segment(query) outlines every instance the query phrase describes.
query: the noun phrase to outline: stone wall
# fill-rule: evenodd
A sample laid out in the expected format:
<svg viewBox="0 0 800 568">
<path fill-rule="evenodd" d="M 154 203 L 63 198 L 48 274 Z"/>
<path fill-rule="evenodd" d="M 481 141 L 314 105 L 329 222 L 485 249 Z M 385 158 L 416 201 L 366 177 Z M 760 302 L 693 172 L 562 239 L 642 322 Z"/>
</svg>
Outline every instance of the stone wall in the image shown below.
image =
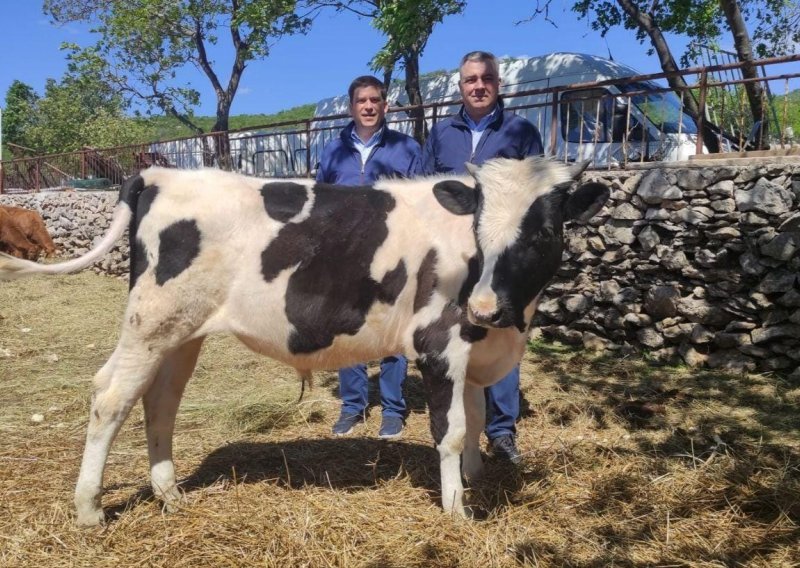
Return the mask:
<svg viewBox="0 0 800 568">
<path fill-rule="evenodd" d="M 656 361 L 684 362 L 690 365 L 736 370 L 778 371 L 800 375 L 800 158 L 775 158 L 643 165 L 634 169 L 587 172 L 583 178 L 601 180 L 612 188 L 611 200 L 589 224 L 569 228 L 563 266 L 543 297 L 536 317 L 537 333 L 588 348 L 623 353 L 643 350 Z M 40 210 L 63 256 L 81 255 L 107 229 L 117 196 L 116 191 L 0 196 L 0 202 Z M 115 275 L 125 275 L 128 269 L 127 237 L 94 269 Z"/>
</svg>

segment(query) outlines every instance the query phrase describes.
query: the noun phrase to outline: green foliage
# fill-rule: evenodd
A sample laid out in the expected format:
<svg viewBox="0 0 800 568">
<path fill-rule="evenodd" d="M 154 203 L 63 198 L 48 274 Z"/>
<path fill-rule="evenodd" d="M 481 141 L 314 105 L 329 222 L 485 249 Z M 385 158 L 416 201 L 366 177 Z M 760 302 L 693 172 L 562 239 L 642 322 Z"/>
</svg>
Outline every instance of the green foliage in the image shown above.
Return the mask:
<svg viewBox="0 0 800 568">
<path fill-rule="evenodd" d="M 137 100 L 151 113 L 172 115 L 197 132 L 200 128 L 194 121 L 192 110 L 199 101 L 199 92 L 189 84 L 176 82 L 177 74 L 187 66 L 200 69 L 215 91 L 219 110 L 213 127 L 226 129 L 230 106 L 235 96 L 239 81 L 248 61 L 267 56 L 272 42 L 283 35 L 307 31 L 311 21 L 295 13 L 296 0 L 118 0 L 44 0 L 44 11 L 58 22 L 82 21 L 92 23 L 100 39 L 95 46 L 83 49 L 74 47 L 72 59 L 92 62 L 104 81 L 129 100 Z M 232 65 L 222 63 L 218 66 L 231 70 L 227 82 L 218 76 L 213 58 L 208 52 L 211 47 L 224 41 L 230 41 L 235 55 Z"/>
<path fill-rule="evenodd" d="M 381 32 L 387 39 L 386 43 L 374 57 L 371 63 L 375 71 L 390 68 L 405 54 L 414 52 L 420 57 L 435 25 L 441 22 L 446 16 L 461 13 L 466 5 L 466 1 L 454 0 L 397 0 L 397 1 L 381 3 L 372 20 L 372 26 Z"/>
<path fill-rule="evenodd" d="M 686 67 L 698 55 L 697 44 L 717 45 L 724 32 L 730 30 L 718 0 L 668 0 L 664 2 L 653 2 L 642 0 L 631 0 L 632 4 L 649 17 L 662 32 L 685 36 L 693 40 L 681 58 L 681 63 Z M 796 0 L 740 0 L 738 4 L 745 20 L 753 29 L 754 48 L 758 58 L 793 53 L 800 41 L 800 3 Z M 612 27 L 621 26 L 629 30 L 635 30 L 636 38 L 643 44 L 648 38 L 646 31 L 640 28 L 623 10 L 618 0 L 577 0 L 571 9 L 582 17 L 590 20 L 592 29 L 598 31 L 604 36 Z M 652 46 L 647 53 L 654 52 Z"/>
<path fill-rule="evenodd" d="M 24 134 L 33 122 L 33 114 L 38 98 L 32 87 L 16 79 L 10 86 L 6 94 L 3 114 L 2 118 L 3 142 L 24 145 Z"/>
<path fill-rule="evenodd" d="M 273 114 L 251 114 L 235 115 L 230 117 L 230 129 L 234 130 L 244 128 L 261 126 L 277 122 L 306 120 L 312 118 L 316 104 L 312 103 L 295 107 Z M 139 120 L 146 132 L 142 140 L 155 141 L 171 139 L 194 135 L 189 128 L 173 117 L 167 116 L 154 116 Z M 211 129 L 216 119 L 210 116 L 193 116 L 193 121 L 206 131 Z"/>
</svg>

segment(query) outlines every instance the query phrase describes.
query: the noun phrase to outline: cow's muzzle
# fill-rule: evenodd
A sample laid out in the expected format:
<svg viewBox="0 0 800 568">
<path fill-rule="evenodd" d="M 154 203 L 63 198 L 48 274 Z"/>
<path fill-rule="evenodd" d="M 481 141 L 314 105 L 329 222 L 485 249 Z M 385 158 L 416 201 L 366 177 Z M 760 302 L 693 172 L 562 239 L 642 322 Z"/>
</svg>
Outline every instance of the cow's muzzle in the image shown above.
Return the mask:
<svg viewBox="0 0 800 568">
<path fill-rule="evenodd" d="M 469 322 L 474 325 L 487 328 L 499 328 L 508 327 L 513 324 L 513 318 L 510 318 L 504 309 L 495 302 L 493 302 L 489 305 L 485 303 L 470 301 L 467 307 L 467 317 Z"/>
</svg>

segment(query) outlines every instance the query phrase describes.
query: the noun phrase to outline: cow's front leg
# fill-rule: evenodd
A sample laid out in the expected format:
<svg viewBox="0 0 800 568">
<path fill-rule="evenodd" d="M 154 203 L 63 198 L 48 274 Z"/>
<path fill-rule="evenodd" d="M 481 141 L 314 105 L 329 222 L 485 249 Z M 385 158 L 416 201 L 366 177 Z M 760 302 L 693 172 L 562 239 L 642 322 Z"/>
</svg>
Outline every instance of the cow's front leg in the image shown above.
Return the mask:
<svg viewBox="0 0 800 568">
<path fill-rule="evenodd" d="M 483 463 L 480 450 L 480 437 L 485 427 L 486 411 L 484 389 L 466 382 L 464 390 L 464 401 L 466 421 L 466 437 L 464 450 L 462 458 L 462 469 L 464 477 L 469 481 L 477 480 L 483 472 Z"/>
<path fill-rule="evenodd" d="M 422 374 L 426 389 L 430 414 L 431 430 L 440 458 L 442 505 L 445 511 L 455 513 L 463 517 L 468 516 L 463 503 L 464 490 L 461 475 L 460 458 L 463 450 L 466 431 L 466 420 L 464 408 L 464 390 L 466 367 L 469 354 L 469 345 L 459 339 L 457 328 L 450 331 L 446 348 L 438 349 L 421 356 L 417 362 Z"/>
</svg>

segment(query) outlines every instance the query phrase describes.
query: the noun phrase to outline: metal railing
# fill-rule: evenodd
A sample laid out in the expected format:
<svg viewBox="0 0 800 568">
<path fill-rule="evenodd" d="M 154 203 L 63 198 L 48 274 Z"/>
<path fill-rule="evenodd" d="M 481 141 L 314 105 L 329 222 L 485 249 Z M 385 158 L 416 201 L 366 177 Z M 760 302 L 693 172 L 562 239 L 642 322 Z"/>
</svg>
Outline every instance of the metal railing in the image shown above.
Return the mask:
<svg viewBox="0 0 800 568">
<path fill-rule="evenodd" d="M 764 76 L 755 80 L 727 77 L 727 72 L 741 68 L 741 62 L 685 69 L 671 75 L 682 75 L 688 86 L 678 91 L 653 81 L 666 79 L 671 74 L 659 73 L 503 93 L 506 108 L 528 119 L 541 131 L 546 155 L 567 161 L 590 159 L 594 167 L 624 167 L 633 162 L 687 159 L 690 155 L 706 153 L 708 147 L 719 147 L 722 151 L 737 152 L 766 147 L 796 150 L 794 132 L 800 133 L 800 124 L 791 124 L 792 120 L 800 121 L 800 55 L 756 61 Z M 102 179 L 114 186 L 143 168 L 153 165 L 184 168 L 219 167 L 251 175 L 270 177 L 311 177 L 324 147 L 351 118 L 346 114 L 338 114 L 155 142 L 101 149 L 87 148 L 75 152 L 19 158 L 2 162 L 0 191 L 8 193 L 68 189 L 88 180 Z M 422 107 L 428 127 L 458 111 L 460 100 L 445 100 L 419 106 L 391 108 L 386 118 L 392 128 L 411 133 L 413 126 L 410 110 Z M 754 81 L 762 84 L 764 116 L 752 118 L 742 85 Z M 687 97 L 695 99 L 700 115 L 693 118 L 686 113 Z M 707 127 L 713 117 L 719 126 Z"/>
</svg>

